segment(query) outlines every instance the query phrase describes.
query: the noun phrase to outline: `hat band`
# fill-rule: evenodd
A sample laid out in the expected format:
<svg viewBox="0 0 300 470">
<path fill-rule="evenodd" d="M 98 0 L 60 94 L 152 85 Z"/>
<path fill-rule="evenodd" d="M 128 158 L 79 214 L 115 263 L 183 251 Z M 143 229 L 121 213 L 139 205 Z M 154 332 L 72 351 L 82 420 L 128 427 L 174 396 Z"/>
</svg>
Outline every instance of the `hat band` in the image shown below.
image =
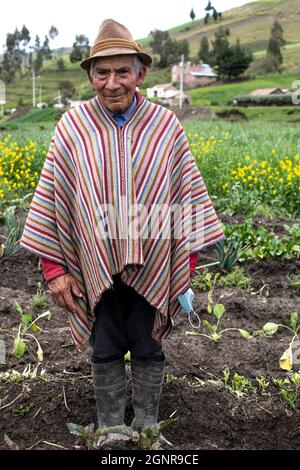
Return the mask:
<svg viewBox="0 0 300 470">
<path fill-rule="evenodd" d="M 137 52 L 142 52 L 141 48 L 138 44 L 133 41 L 129 41 L 124 39 L 119 38 L 113 39 L 114 38 L 110 39 L 102 40 L 99 41 L 92 47 L 90 55 L 91 57 L 95 54 L 108 49 L 121 47 L 119 48 L 129 48 L 134 50 Z"/>
</svg>

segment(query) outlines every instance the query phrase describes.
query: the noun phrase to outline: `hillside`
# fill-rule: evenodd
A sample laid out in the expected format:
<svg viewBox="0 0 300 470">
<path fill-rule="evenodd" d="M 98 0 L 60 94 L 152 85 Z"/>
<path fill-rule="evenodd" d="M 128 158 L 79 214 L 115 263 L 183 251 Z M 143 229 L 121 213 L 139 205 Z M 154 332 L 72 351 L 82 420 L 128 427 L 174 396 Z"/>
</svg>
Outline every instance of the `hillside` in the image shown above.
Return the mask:
<svg viewBox="0 0 300 470">
<path fill-rule="evenodd" d="M 219 26 L 229 27 L 231 31 L 231 40 L 235 41 L 238 37 L 243 44 L 253 51 L 258 58 L 264 55 L 271 27 L 274 19 L 278 18 L 284 29 L 284 36 L 287 43 L 283 51 L 284 60 L 283 73 L 287 75 L 300 73 L 300 44 L 299 37 L 300 15 L 300 0 L 265 0 L 250 3 L 223 13 L 223 20 L 217 24 L 204 25 L 202 19 L 180 25 L 168 30 L 174 39 L 186 39 L 190 42 L 191 56 L 196 56 L 201 38 L 205 33 L 211 40 Z M 85 74 L 80 68 L 78 63 L 71 64 L 67 55 L 64 55 L 66 70 L 61 72 L 54 69 L 53 63 L 48 62 L 36 81 L 37 92 L 36 97 L 39 102 L 39 91 L 41 86 L 41 95 L 42 101 L 52 102 L 59 93 L 58 88 L 58 83 L 63 80 L 71 80 L 77 89 L 75 99 L 87 96 L 90 92 L 90 87 Z M 7 87 L 7 99 L 8 107 L 18 107 L 21 103 L 28 104 L 32 102 L 31 78 L 30 74 Z M 155 71 L 150 69 L 144 86 L 151 86 L 155 83 L 170 81 L 169 71 Z M 150 37 L 140 40 L 149 51 Z M 65 49 L 59 52 L 67 53 Z"/>
<path fill-rule="evenodd" d="M 253 52 L 265 50 L 267 45 L 270 30 L 275 18 L 279 20 L 283 27 L 284 31 L 284 36 L 288 45 L 293 44 L 300 53 L 299 33 L 300 19 L 300 4 L 299 0 L 265 0 L 263 1 L 257 1 L 235 8 L 223 13 L 223 18 L 221 22 L 204 25 L 203 19 L 181 25 L 169 30 L 170 35 L 175 39 L 187 39 L 189 42 L 192 56 L 196 55 L 200 44 L 201 37 L 206 34 L 209 39 L 212 39 L 216 31 L 220 26 L 227 27 L 231 30 L 231 39 L 234 43 L 238 39 Z M 148 37 L 142 41 L 146 46 L 149 41 Z"/>
</svg>

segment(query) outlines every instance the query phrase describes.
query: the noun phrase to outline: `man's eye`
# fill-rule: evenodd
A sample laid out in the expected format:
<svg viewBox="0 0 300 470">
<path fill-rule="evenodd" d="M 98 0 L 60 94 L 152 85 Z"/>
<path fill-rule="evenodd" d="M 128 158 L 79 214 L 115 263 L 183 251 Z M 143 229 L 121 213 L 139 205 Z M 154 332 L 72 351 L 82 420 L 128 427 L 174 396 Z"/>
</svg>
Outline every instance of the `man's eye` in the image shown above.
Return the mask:
<svg viewBox="0 0 300 470">
<path fill-rule="evenodd" d="M 107 75 L 107 71 L 103 70 L 96 70 L 96 75 L 99 76 L 103 76 L 103 77 Z"/>
</svg>

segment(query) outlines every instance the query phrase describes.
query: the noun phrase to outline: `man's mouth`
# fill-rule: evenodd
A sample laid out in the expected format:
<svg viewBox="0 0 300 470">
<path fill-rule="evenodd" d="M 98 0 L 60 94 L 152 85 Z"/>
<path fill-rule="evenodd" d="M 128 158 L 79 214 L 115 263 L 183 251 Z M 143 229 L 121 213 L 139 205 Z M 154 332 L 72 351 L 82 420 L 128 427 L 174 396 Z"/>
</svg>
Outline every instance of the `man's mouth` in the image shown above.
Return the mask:
<svg viewBox="0 0 300 470">
<path fill-rule="evenodd" d="M 112 100 L 120 100 L 122 97 L 122 95 L 117 95 L 119 96 L 108 96 L 107 99 Z"/>
</svg>

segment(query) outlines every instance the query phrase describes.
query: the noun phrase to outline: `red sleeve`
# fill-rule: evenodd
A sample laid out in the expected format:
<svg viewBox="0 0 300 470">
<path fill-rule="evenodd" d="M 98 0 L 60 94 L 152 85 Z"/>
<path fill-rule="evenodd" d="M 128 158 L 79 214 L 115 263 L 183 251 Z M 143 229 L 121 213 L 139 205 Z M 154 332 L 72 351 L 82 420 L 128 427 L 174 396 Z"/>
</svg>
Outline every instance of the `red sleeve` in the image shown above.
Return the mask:
<svg viewBox="0 0 300 470">
<path fill-rule="evenodd" d="M 190 255 L 190 273 L 193 274 L 195 270 L 197 263 L 198 259 L 198 255 L 197 253 L 193 253 L 191 254 Z"/>
<path fill-rule="evenodd" d="M 66 270 L 65 269 L 62 265 L 52 261 L 46 258 L 41 257 L 41 262 L 44 278 L 46 282 L 48 282 L 52 280 L 61 275 L 66 274 Z"/>
</svg>

